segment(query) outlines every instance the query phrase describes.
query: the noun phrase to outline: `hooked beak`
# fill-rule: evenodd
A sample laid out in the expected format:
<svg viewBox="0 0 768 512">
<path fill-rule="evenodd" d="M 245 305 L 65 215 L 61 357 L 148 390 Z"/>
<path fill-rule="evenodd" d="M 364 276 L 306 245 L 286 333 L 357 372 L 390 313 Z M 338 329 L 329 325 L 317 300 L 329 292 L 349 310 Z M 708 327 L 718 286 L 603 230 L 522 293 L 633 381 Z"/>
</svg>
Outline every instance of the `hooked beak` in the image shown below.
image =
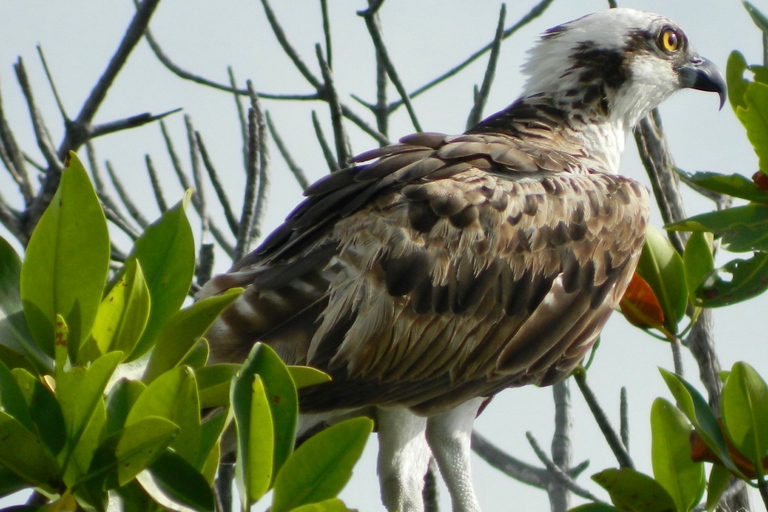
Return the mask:
<svg viewBox="0 0 768 512">
<path fill-rule="evenodd" d="M 720 98 L 720 109 L 722 109 L 726 99 L 726 83 L 723 75 L 714 63 L 707 59 L 696 54 L 691 57 L 688 63 L 678 68 L 678 73 L 682 88 L 690 88 L 704 91 L 717 92 Z"/>
</svg>

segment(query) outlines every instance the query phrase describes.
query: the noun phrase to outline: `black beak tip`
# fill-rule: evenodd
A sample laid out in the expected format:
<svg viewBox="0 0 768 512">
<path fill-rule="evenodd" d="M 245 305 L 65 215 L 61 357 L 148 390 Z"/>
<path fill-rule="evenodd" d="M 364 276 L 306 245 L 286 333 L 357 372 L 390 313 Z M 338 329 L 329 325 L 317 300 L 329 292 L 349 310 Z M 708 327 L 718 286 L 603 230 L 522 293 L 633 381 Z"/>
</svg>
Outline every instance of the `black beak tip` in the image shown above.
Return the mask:
<svg viewBox="0 0 768 512">
<path fill-rule="evenodd" d="M 691 59 L 690 63 L 679 70 L 682 87 L 711 92 L 717 92 L 720 99 L 720 104 L 719 108 L 722 109 L 727 99 L 727 87 L 725 79 L 722 73 L 714 63 L 707 59 L 696 55 Z"/>
</svg>

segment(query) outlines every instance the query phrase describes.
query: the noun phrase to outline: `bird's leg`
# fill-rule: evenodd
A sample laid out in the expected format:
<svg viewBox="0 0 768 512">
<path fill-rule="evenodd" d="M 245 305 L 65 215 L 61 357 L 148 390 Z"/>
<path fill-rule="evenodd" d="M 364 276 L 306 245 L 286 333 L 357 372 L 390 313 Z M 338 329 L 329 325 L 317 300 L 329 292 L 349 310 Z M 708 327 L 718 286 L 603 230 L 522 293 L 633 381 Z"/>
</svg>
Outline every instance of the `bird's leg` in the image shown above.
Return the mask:
<svg viewBox="0 0 768 512">
<path fill-rule="evenodd" d="M 406 408 L 379 408 L 377 414 L 379 449 L 377 470 L 379 477 L 383 503 L 389 512 L 424 512 L 422 493 L 424 480 L 431 455 L 425 434 L 428 419 L 416 415 Z"/>
<path fill-rule="evenodd" d="M 447 412 L 429 418 L 427 428 L 427 439 L 451 497 L 453 512 L 480 512 L 480 508 L 475 496 L 472 480 L 470 463 L 472 426 L 478 410 L 485 398 L 474 398 Z"/>
</svg>

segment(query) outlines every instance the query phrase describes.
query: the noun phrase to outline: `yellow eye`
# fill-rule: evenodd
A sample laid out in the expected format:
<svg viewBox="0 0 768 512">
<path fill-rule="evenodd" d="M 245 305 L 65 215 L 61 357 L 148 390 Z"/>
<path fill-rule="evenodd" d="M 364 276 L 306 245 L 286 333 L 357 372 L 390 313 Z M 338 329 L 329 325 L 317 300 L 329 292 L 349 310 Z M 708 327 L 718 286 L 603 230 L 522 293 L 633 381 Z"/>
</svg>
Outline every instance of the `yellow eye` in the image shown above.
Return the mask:
<svg viewBox="0 0 768 512">
<path fill-rule="evenodd" d="M 660 35 L 660 46 L 664 51 L 672 53 L 678 50 L 680 45 L 680 39 L 676 31 L 672 29 L 668 28 L 662 31 Z"/>
</svg>

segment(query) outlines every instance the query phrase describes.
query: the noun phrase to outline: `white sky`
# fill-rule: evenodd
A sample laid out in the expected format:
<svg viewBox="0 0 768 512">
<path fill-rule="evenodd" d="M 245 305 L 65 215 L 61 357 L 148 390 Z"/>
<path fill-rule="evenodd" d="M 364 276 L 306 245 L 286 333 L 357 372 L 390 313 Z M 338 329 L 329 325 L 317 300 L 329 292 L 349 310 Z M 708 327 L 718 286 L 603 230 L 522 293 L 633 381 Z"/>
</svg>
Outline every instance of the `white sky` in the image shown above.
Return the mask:
<svg viewBox="0 0 768 512">
<path fill-rule="evenodd" d="M 0 6 L 0 82 L 6 115 L 22 148 L 41 161 L 12 65 L 21 55 L 56 145 L 62 138 L 62 124 L 34 48 L 41 44 L 67 112 L 73 118 L 108 61 L 133 13 L 131 0 L 5 1 Z M 157 9 L 150 28 L 167 53 L 182 67 L 217 81 L 227 82 L 226 66 L 231 65 L 241 82 L 250 77 L 258 91 L 282 93 L 311 93 L 311 89 L 278 48 L 258 1 L 220 0 L 216 2 L 168 0 Z M 145 112 L 159 113 L 180 107 L 191 116 L 236 205 L 243 177 L 240 133 L 231 96 L 178 79 L 157 62 L 145 42 L 139 43 L 96 117 L 97 124 Z M 493 38 L 500 2 L 487 0 L 388 0 L 380 14 L 390 54 L 407 88 L 411 91 L 465 58 Z M 639 470 L 650 473 L 649 405 L 656 396 L 670 397 L 655 367 L 672 368 L 668 346 L 641 333 L 615 314 L 606 329 L 589 380 L 612 419 L 618 421 L 619 386 L 627 385 L 630 401 L 631 451 Z M 661 106 L 664 125 L 677 165 L 687 170 L 706 170 L 751 175 L 757 168 L 757 160 L 729 106 L 718 112 L 716 95 L 685 90 Z M 686 29 L 693 46 L 724 69 L 729 52 L 739 48 L 752 64 L 761 60 L 760 35 L 739 2 L 710 0 L 637 0 L 618 3 L 664 14 Z M 518 458 L 539 464 L 524 435 L 531 430 L 543 447 L 551 443 L 552 419 L 551 390 L 530 388 L 502 392 L 475 424 L 479 431 Z M 335 77 L 344 101 L 374 125 L 373 119 L 347 95 L 352 92 L 373 102 L 375 81 L 372 49 L 363 20 L 354 14 L 367 3 L 360 1 L 331 2 Z M 174 203 L 180 196 L 157 124 L 94 141 L 100 160 L 110 160 L 128 187 L 149 212 L 154 212 L 143 156 L 149 152 L 164 180 L 167 200 Z M 544 15 L 504 43 L 497 76 L 485 116 L 511 103 L 521 90 L 520 63 L 538 34 L 547 28 L 607 6 L 607 2 L 595 0 L 557 0 Z M 766 377 L 765 296 L 745 304 L 715 311 L 718 350 L 724 368 L 745 359 Z M 413 103 L 425 131 L 462 132 L 472 101 L 472 86 L 481 82 L 487 57 L 481 59 L 466 71 Z M 330 137 L 326 105 L 318 103 L 291 104 L 263 101 L 296 160 L 314 181 L 327 172 L 311 126 L 310 110 L 316 108 Z M 549 510 L 546 493 L 517 483 L 475 458 L 475 486 L 484 510 Z M 323 41 L 318 1 L 274 1 L 274 7 L 291 41 L 318 76 L 313 44 Z M 592 464 L 579 481 L 599 495 L 606 496 L 587 476 L 616 464 L 576 388 L 572 388 L 575 406 L 574 463 L 590 458 Z M 364 511 L 381 511 L 375 474 L 375 441 L 373 437 L 351 483 L 342 495 L 349 506 Z M 273 182 L 266 228 L 273 229 L 298 201 L 301 193 L 274 147 L 272 151 Z M 630 139 L 622 165 L 623 173 L 649 184 Z M 166 121 L 188 169 L 183 117 L 179 113 Z M 390 136 L 393 140 L 414 130 L 402 108 L 391 122 Z M 375 143 L 347 122 L 355 153 L 375 147 Z M 521 17 L 535 1 L 509 1 L 506 27 Z M 711 210 L 711 204 L 687 193 L 689 214 Z M 13 196 L 13 183 L 0 172 L 0 189 L 6 197 Z M 689 379 L 696 380 L 697 370 L 691 357 L 685 359 Z M 225 271 L 229 262 L 220 256 L 216 271 Z M 450 508 L 443 490 L 443 511 Z"/>
</svg>

